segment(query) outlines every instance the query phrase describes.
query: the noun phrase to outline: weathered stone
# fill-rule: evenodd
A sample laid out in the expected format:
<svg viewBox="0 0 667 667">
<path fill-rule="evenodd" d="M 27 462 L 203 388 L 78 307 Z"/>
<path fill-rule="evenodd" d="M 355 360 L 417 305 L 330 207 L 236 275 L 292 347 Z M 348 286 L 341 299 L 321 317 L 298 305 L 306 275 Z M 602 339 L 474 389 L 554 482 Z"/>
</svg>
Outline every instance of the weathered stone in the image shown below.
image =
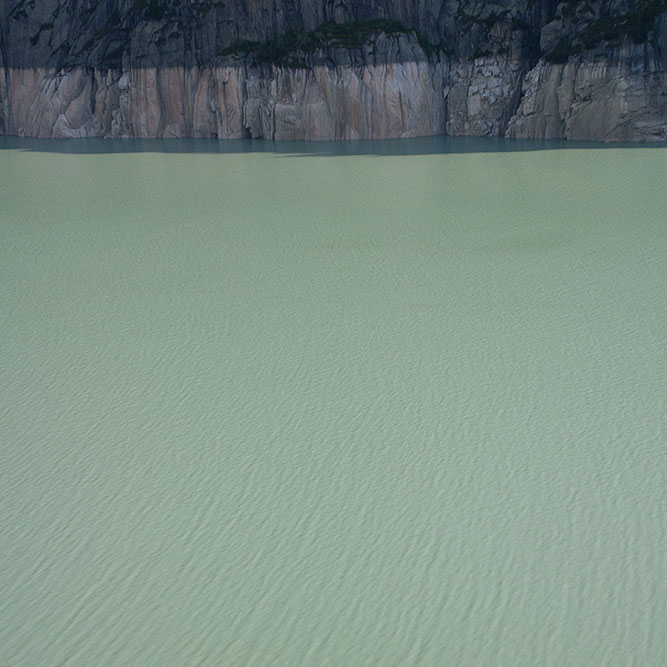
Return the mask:
<svg viewBox="0 0 667 667">
<path fill-rule="evenodd" d="M 646 67 L 636 68 L 635 49 L 646 55 L 646 47 L 637 45 L 617 59 L 580 56 L 569 60 L 566 64 L 552 64 L 540 61 L 524 80 L 522 100 L 516 115 L 510 120 L 506 134 L 509 137 L 580 139 L 610 141 L 667 141 L 667 72 L 656 59 L 646 58 Z"/>
<path fill-rule="evenodd" d="M 201 68 L 132 68 L 105 80 L 96 72 L 91 76 L 84 68 L 75 68 L 65 74 L 46 69 L 17 69 L 10 74 L 14 89 L 10 123 L 16 134 L 50 138 L 97 136 L 108 137 L 180 137 L 189 136 L 228 138 L 307 139 L 405 137 L 444 133 L 445 101 L 442 84 L 446 73 L 444 62 L 434 66 L 424 61 L 369 66 L 365 67 L 294 69 L 275 67 L 255 70 L 244 66 Z"/>
<path fill-rule="evenodd" d="M 551 0 L 463 0 L 444 4 L 439 0 L 347 0 L 314 4 L 305 0 L 271 0 L 186 3 L 174 0 L 145 3 L 123 0 L 102 3 L 44 0 L 38 3 L 0 0 L 0 133 L 47 137 L 195 137 L 293 139 L 344 139 L 398 137 L 438 134 L 605 140 L 667 140 L 667 13 L 659 14 L 654 3 L 638 12 L 635 0 L 612 0 L 604 5 L 607 29 L 595 33 L 602 15 L 602 2 L 554 4 Z M 389 18 L 403 22 L 402 28 L 372 29 L 358 42 L 358 23 L 350 23 L 348 35 L 319 47 L 286 52 L 286 31 L 293 40 L 327 21 L 367 21 Z M 238 39 L 268 40 L 248 53 Z M 609 28 L 609 16 L 619 17 L 617 35 Z"/>
</svg>

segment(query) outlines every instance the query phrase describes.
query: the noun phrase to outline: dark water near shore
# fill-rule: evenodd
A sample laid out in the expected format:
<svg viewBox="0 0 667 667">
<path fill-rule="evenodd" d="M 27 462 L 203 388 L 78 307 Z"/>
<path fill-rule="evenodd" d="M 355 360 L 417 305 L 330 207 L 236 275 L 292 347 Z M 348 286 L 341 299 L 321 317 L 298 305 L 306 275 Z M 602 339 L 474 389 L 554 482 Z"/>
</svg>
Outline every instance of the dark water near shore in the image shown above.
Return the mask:
<svg viewBox="0 0 667 667">
<path fill-rule="evenodd" d="M 382 142 L 287 144 L 200 141 L 41 141 L 0 137 L 0 549 L 0 664 L 7 665 L 592 665 L 666 664 L 667 566 L 667 148 L 445 138 Z"/>
</svg>

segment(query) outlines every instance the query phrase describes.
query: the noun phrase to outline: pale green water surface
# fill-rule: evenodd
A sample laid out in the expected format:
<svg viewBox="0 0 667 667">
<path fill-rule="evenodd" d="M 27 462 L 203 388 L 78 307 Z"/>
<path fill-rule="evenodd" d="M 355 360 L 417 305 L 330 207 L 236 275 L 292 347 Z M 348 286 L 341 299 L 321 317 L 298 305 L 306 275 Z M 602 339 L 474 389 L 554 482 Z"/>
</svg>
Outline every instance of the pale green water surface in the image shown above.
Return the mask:
<svg viewBox="0 0 667 667">
<path fill-rule="evenodd" d="M 309 146 L 207 142 L 53 143 L 4 139 L 0 156 L 0 665 L 25 666 L 277 665 L 660 666 L 667 664 L 667 149 L 445 140 Z"/>
</svg>

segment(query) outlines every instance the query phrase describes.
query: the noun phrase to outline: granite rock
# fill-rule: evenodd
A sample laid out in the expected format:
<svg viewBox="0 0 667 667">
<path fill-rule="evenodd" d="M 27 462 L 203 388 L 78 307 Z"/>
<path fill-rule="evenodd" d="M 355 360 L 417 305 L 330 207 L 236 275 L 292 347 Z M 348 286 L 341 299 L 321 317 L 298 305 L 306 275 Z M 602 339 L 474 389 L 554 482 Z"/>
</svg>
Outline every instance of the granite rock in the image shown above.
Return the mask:
<svg viewBox="0 0 667 667">
<path fill-rule="evenodd" d="M 314 3 L 305 0 L 203 1 L 179 0 L 0 0 L 0 133 L 42 137 L 194 137 L 294 139 L 382 138 L 440 134 L 641 141 L 667 141 L 667 0 L 575 0 L 555 4 L 552 0 L 497 0 L 481 3 L 471 0 L 343 0 Z"/>
</svg>

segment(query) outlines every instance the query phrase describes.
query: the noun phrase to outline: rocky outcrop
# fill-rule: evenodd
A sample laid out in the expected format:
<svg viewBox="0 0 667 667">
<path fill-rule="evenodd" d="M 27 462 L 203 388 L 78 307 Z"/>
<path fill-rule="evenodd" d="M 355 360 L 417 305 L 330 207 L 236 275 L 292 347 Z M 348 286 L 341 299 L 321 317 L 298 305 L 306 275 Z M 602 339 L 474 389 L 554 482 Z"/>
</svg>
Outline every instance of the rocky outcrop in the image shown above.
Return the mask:
<svg viewBox="0 0 667 667">
<path fill-rule="evenodd" d="M 358 52 L 353 60 L 340 65 L 323 64 L 336 54 L 318 53 L 318 63 L 299 68 L 278 65 L 216 64 L 205 66 L 128 67 L 117 70 L 79 67 L 58 71 L 52 68 L 18 68 L 11 71 L 8 98 L 12 100 L 7 124 L 15 134 L 49 138 L 78 137 L 176 137 L 265 138 L 275 140 L 362 139 L 385 137 L 409 137 L 444 133 L 447 106 L 442 87 L 448 73 L 446 60 L 409 59 L 385 58 L 385 62 L 373 62 L 371 55 Z M 402 35 L 391 39 L 384 37 L 379 41 L 384 50 L 408 53 L 420 49 L 413 36 Z"/>
<path fill-rule="evenodd" d="M 521 106 L 509 123 L 506 136 L 514 138 L 564 138 L 577 140 L 626 141 L 667 141 L 667 73 L 663 71 L 635 71 L 626 63 L 599 62 L 576 59 L 565 64 L 552 64 L 541 62 L 529 73 L 524 82 Z"/>
<path fill-rule="evenodd" d="M 489 39 L 496 40 L 494 50 L 453 65 L 448 83 L 448 114 L 446 130 L 448 134 L 482 136 L 487 135 L 502 136 L 510 119 L 518 106 L 522 81 L 530 65 L 531 60 L 523 39 L 523 31 L 505 20 L 494 23 L 488 34 Z"/>
<path fill-rule="evenodd" d="M 529 72 L 523 81 L 520 106 L 508 125 L 506 136 L 516 138 L 563 138 L 579 140 L 626 141 L 667 141 L 667 14 L 656 32 L 664 41 L 652 40 L 640 45 L 627 38 L 619 47 L 600 52 L 593 51 L 568 57 L 564 63 L 552 63 L 542 60 Z"/>
<path fill-rule="evenodd" d="M 258 0 L 252 3 L 173 0 L 42 0 L 0 0 L 0 133 L 42 137 L 191 137 L 298 139 L 361 139 L 439 134 L 636 141 L 667 141 L 667 0 L 614 0 L 610 3 L 571 0 L 557 4 L 548 0 L 498 0 L 494 3 L 424 0 L 310 2 L 295 0 Z"/>
<path fill-rule="evenodd" d="M 16 135 L 49 138 L 99 137 L 177 137 L 264 138 L 276 140 L 362 139 L 384 137 L 410 137 L 442 133 L 445 126 L 445 100 L 442 93 L 442 66 L 431 67 L 428 62 L 408 62 L 356 68 L 334 68 L 319 66 L 309 69 L 291 69 L 272 66 L 261 70 L 242 66 L 139 68 L 113 73 L 75 68 L 65 73 L 42 69 L 19 70 L 12 75 L 12 101 L 10 126 Z"/>
</svg>

